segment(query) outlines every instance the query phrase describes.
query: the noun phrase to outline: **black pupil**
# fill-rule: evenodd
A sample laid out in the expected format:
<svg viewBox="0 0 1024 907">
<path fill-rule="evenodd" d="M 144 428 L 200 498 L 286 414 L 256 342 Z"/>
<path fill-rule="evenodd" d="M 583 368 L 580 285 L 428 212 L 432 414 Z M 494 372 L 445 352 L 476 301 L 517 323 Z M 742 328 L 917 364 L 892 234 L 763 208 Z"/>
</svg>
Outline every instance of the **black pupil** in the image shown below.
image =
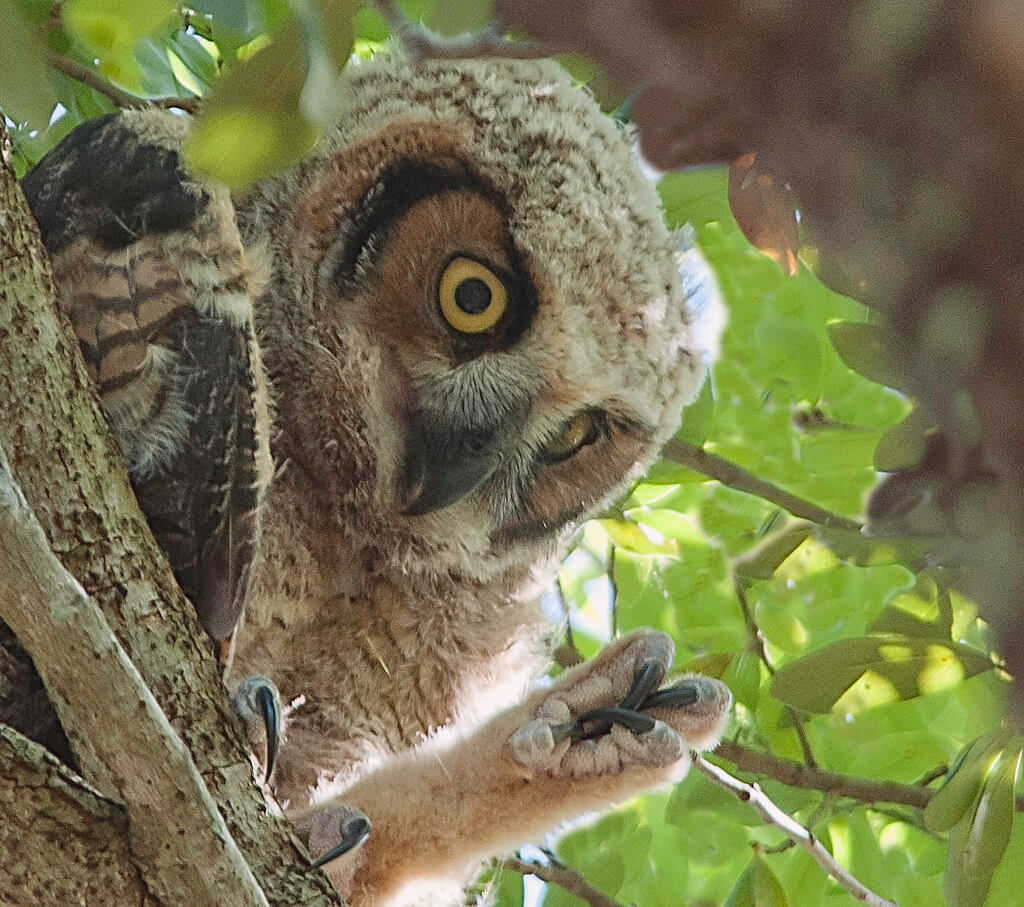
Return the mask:
<svg viewBox="0 0 1024 907">
<path fill-rule="evenodd" d="M 471 277 L 460 282 L 454 292 L 455 302 L 459 309 L 468 315 L 476 315 L 486 311 L 491 302 L 491 290 L 481 278 Z"/>
</svg>

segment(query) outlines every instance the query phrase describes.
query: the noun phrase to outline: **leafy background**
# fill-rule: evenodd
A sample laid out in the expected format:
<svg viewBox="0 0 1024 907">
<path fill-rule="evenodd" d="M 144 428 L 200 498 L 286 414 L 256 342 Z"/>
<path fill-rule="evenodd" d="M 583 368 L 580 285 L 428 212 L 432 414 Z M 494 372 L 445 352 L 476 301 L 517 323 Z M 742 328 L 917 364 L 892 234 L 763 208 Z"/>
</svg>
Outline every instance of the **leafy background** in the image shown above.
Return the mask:
<svg viewBox="0 0 1024 907">
<path fill-rule="evenodd" d="M 907 398 L 876 379 L 872 348 L 880 339 L 867 308 L 826 288 L 813 274 L 811 248 L 792 277 L 750 245 L 730 212 L 725 167 L 666 175 L 658 185 L 670 225 L 691 224 L 716 274 L 730 317 L 719 359 L 699 400 L 689 409 L 670 453 L 613 513 L 584 527 L 563 566 L 552 610 L 569 621 L 568 646 L 588 657 L 613 635 L 642 625 L 664 629 L 676 640 L 679 666 L 720 676 L 733 690 L 737 708 L 727 737 L 748 749 L 877 783 L 877 803 L 852 799 L 738 771 L 728 760 L 711 757 L 726 769 L 759 782 L 776 803 L 813 831 L 860 882 L 904 906 L 1022 904 L 1017 874 L 1024 861 L 1024 823 L 1013 820 L 1022 741 L 1003 726 L 1007 684 L 987 632 L 935 541 L 861 534 L 866 497 L 880 478 L 875 466 L 909 465 L 921 439 Z M 336 112 L 337 74 L 351 54 L 369 55 L 389 37 L 386 19 L 352 0 L 284 4 L 275 0 L 204 0 L 185 9 L 163 0 L 0 1 L 6 28 L 0 31 L 0 98 L 20 174 L 81 121 L 116 109 L 108 95 L 84 84 L 76 65 L 137 98 L 179 98 L 183 107 L 208 94 L 189 153 L 191 164 L 237 187 L 299 157 Z M 693 771 L 676 789 L 646 796 L 522 851 L 531 861 L 565 863 L 622 904 L 839 905 L 857 902 L 749 807 Z M 578 906 L 579 898 L 498 866 L 489 870 L 478 886 L 501 905 Z M 485 24 L 489 11 L 484 0 L 418 1 L 402 4 L 405 14 L 450 34 Z M 889 781 L 943 788 L 925 810 L 884 802 Z M 565 61 L 611 111 L 625 96 L 586 60 Z M 778 488 L 811 504 L 800 521 Z"/>
</svg>

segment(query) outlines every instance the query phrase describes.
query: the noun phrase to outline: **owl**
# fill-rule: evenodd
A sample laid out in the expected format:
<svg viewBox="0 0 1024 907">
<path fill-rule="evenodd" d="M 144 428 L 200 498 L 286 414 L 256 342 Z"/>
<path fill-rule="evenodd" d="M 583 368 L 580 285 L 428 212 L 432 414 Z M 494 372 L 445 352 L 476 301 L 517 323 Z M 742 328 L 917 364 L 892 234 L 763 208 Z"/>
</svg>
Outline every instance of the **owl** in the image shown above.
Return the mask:
<svg viewBox="0 0 1024 907">
<path fill-rule="evenodd" d="M 312 852 L 351 905 L 453 904 L 481 861 L 555 829 L 560 823 L 683 776 L 693 751 L 713 747 L 723 731 L 732 697 L 720 682 L 696 675 L 667 680 L 675 654 L 668 636 L 648 630 L 618 639 L 595 658 L 539 686 L 555 633 L 540 604 L 575 528 L 644 473 L 699 388 L 715 338 L 713 280 L 693 244 L 666 231 L 654 191 L 635 160 L 629 135 L 553 62 L 409 60 L 395 52 L 348 69 L 339 124 L 303 162 L 238 194 L 186 172 L 180 155 L 189 120 L 161 111 L 130 111 L 85 123 L 55 148 L 23 182 L 53 260 L 60 294 L 126 459 L 143 510 L 212 640 L 233 645 L 225 680 L 241 701 L 267 703 L 271 681 L 281 695 L 284 734 L 271 784 Z"/>
</svg>

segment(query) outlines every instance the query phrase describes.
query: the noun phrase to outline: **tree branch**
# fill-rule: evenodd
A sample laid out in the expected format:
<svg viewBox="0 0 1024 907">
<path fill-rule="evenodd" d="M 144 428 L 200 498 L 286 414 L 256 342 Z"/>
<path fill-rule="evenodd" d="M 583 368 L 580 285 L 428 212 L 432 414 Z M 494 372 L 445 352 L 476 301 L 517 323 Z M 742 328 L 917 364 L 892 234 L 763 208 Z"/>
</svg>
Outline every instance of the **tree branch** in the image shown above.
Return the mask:
<svg viewBox="0 0 1024 907">
<path fill-rule="evenodd" d="M 509 856 L 500 862 L 506 869 L 525 875 L 533 875 L 549 884 L 555 884 L 594 907 L 625 907 L 621 903 L 609 897 L 592 885 L 574 870 L 554 861 L 546 865 Z"/>
<path fill-rule="evenodd" d="M 57 315 L 53 282 L 39 236 L 9 166 L 0 166 L 0 258 L 3 262 L 0 305 L 0 440 L 17 481 L 46 535 L 51 550 L 102 611 L 127 654 L 189 750 L 230 831 L 272 904 L 324 907 L 342 902 L 323 874 L 309 869 L 308 856 L 285 820 L 254 783 L 254 765 L 191 605 L 183 596 L 136 503 L 122 460 L 98 405 L 93 387 L 68 325 Z"/>
<path fill-rule="evenodd" d="M 150 888 L 165 902 L 216 905 L 267 905 L 263 892 L 230 835 L 215 804 L 182 743 L 115 637 L 101 612 L 52 554 L 44 533 L 12 476 L 6 455 L 0 447 L 0 573 L 4 576 L 5 592 L 0 601 L 0 613 L 33 658 L 62 721 L 71 734 L 80 758 L 100 787 L 121 797 L 127 810 L 132 844 Z"/>
<path fill-rule="evenodd" d="M 768 656 L 764 636 L 754 617 L 746 592 L 747 588 L 746 582 L 738 576 L 734 576 L 734 586 L 751 642 L 770 675 L 774 676 L 776 671 Z M 805 763 L 812 768 L 816 767 L 817 763 L 805 729 L 802 716 L 793 708 L 787 705 L 786 709 L 793 723 L 802 751 Z"/>
<path fill-rule="evenodd" d="M 828 527 L 859 532 L 862 527 L 856 521 L 837 515 L 755 476 L 747 470 L 694 444 L 674 438 L 667 442 L 661 452 L 662 458 L 691 469 L 730 487 L 759 497 L 782 508 L 797 517 Z"/>
<path fill-rule="evenodd" d="M 753 750 L 731 740 L 723 740 L 713 754 L 732 763 L 738 769 L 778 781 L 789 786 L 850 798 L 867 804 L 883 802 L 923 809 L 932 798 L 934 792 L 925 787 L 885 781 L 881 782 L 844 775 L 805 765 L 795 761 Z"/>
<path fill-rule="evenodd" d="M 713 783 L 733 793 L 741 802 L 745 802 L 755 809 L 765 822 L 786 834 L 789 838 L 809 852 L 821 868 L 856 899 L 873 907 L 899 907 L 894 903 L 872 892 L 840 866 L 811 831 L 802 827 L 770 800 L 758 786 L 745 784 L 702 758 L 699 754 L 694 754 L 693 766 Z"/>
<path fill-rule="evenodd" d="M 0 862 L 0 890 L 15 903 L 38 903 L 27 892 L 45 890 L 48 904 L 83 904 L 92 902 L 102 890 L 105 903 L 151 905 L 158 903 L 142 879 L 127 845 L 128 823 L 124 808 L 101 794 L 39 745 L 5 725 L 0 725 L 0 821 L 4 838 L 4 858 Z M 60 841 L 60 870 L 54 873 L 53 841 Z"/>
<path fill-rule="evenodd" d="M 176 108 L 194 114 L 199 110 L 201 99 L 197 97 L 175 97 L 147 99 L 132 94 L 117 87 L 105 79 L 96 71 L 60 54 L 47 52 L 47 62 L 52 68 L 89 87 L 108 98 L 118 107 L 128 109 L 155 107 L 166 109 Z"/>
<path fill-rule="evenodd" d="M 547 56 L 541 43 L 529 41 L 510 41 L 505 39 L 499 28 L 492 25 L 478 31 L 452 37 L 443 37 L 422 26 L 412 22 L 405 16 L 395 0 L 376 0 L 375 6 L 387 22 L 393 36 L 398 39 L 409 55 L 415 59 L 445 58 L 450 59 L 479 58 L 534 59 Z"/>
</svg>

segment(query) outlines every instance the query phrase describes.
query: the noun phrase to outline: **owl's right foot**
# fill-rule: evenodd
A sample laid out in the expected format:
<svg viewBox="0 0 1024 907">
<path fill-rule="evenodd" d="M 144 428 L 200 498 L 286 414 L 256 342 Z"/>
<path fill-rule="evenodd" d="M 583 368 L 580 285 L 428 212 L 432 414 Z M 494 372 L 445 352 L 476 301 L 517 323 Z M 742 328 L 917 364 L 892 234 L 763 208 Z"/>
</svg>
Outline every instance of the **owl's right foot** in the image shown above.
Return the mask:
<svg viewBox="0 0 1024 907">
<path fill-rule="evenodd" d="M 730 690 L 718 681 L 701 675 L 687 675 L 659 690 L 675 656 L 672 640 L 662 632 L 642 631 L 617 641 L 590 661 L 561 677 L 533 713 L 533 720 L 514 733 L 508 743 L 513 758 L 533 773 L 565 776 L 578 778 L 619 773 L 632 766 L 665 767 L 687 757 L 690 750 L 702 750 L 714 745 L 721 735 L 732 701 Z"/>
<path fill-rule="evenodd" d="M 282 726 L 280 696 L 275 685 L 269 678 L 262 676 L 251 676 L 246 679 L 236 688 L 231 698 L 234 709 L 245 725 L 247 734 L 250 740 L 262 740 L 265 748 L 264 773 L 265 784 L 270 781 L 275 767 L 282 734 Z"/>
</svg>

